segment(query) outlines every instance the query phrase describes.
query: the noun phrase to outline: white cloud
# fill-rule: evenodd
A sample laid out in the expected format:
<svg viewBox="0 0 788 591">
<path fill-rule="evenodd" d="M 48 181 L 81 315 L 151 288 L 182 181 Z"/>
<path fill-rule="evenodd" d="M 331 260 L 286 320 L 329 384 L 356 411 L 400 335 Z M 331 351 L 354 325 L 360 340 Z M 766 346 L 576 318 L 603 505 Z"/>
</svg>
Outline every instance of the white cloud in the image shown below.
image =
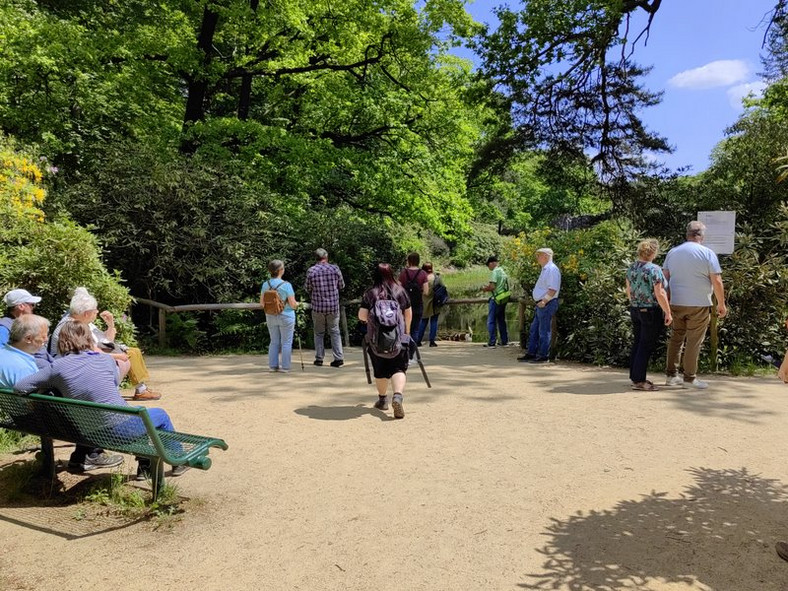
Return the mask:
<svg viewBox="0 0 788 591">
<path fill-rule="evenodd" d="M 767 85 L 761 81 L 756 81 L 740 84 L 732 87 L 727 90 L 728 99 L 732 107 L 737 110 L 743 110 L 742 99 L 751 94 L 756 97 L 760 97 Z"/>
<path fill-rule="evenodd" d="M 671 78 L 668 83 L 676 87 L 694 89 L 704 89 L 732 85 L 746 80 L 750 74 L 750 68 L 744 60 L 717 60 L 700 67 L 680 72 Z"/>
</svg>

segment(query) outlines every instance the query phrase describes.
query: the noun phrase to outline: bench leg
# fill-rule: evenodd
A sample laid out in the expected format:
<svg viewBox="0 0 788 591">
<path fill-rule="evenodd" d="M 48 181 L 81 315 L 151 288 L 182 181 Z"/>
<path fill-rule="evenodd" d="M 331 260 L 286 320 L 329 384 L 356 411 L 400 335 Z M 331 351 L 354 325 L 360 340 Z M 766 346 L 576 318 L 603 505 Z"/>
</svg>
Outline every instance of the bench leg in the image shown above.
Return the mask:
<svg viewBox="0 0 788 591">
<path fill-rule="evenodd" d="M 153 493 L 153 501 L 155 502 L 158 498 L 159 494 L 164 483 L 164 463 L 160 458 L 152 459 L 151 474 Z"/>
<path fill-rule="evenodd" d="M 42 472 L 43 476 L 53 482 L 54 480 L 56 472 L 55 465 L 53 440 L 48 437 L 40 436 L 41 444 Z"/>
</svg>

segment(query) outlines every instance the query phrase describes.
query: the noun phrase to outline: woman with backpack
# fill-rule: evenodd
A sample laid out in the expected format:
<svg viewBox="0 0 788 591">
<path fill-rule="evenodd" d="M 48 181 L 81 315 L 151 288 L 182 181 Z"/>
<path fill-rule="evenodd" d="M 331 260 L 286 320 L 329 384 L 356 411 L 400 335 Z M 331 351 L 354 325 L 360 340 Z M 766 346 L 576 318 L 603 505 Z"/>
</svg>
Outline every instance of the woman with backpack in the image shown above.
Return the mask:
<svg viewBox="0 0 788 591">
<path fill-rule="evenodd" d="M 359 321 L 367 325 L 364 346 L 369 355 L 373 368 L 378 397 L 374 407 L 380 410 L 389 410 L 387 391 L 389 380 L 394 392 L 391 403 L 395 419 L 404 418 L 403 399 L 409 356 L 411 309 L 411 304 L 407 293 L 394 277 L 393 271 L 388 263 L 378 263 L 373 272 L 374 285 L 364 293 L 358 314 Z"/>
<path fill-rule="evenodd" d="M 268 356 L 270 372 L 277 372 L 289 373 L 291 366 L 292 346 L 296 319 L 295 310 L 299 304 L 295 301 L 293 286 L 288 282 L 281 279 L 285 269 L 283 261 L 279 260 L 272 260 L 268 266 L 270 278 L 261 285 L 260 305 L 265 310 L 267 326 L 270 337 L 270 342 Z"/>
<path fill-rule="evenodd" d="M 440 309 L 440 305 L 436 294 L 442 294 L 445 290 L 442 279 L 439 274 L 434 273 L 432 262 L 425 262 L 421 268 L 427 275 L 427 291 L 423 298 L 423 311 L 416 337 L 417 346 L 421 346 L 423 337 L 426 331 L 427 324 L 429 323 L 429 347 L 437 347 L 436 340 Z"/>
</svg>

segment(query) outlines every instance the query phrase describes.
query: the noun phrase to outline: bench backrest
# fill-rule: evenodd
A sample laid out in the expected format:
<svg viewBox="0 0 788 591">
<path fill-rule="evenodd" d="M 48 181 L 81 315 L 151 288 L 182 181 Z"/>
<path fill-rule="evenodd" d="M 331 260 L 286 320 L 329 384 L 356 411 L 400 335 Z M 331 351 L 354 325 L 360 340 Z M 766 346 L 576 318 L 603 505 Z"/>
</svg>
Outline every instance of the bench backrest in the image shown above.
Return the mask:
<svg viewBox="0 0 788 591">
<path fill-rule="evenodd" d="M 152 451 L 162 445 L 158 435 L 149 417 L 146 409 L 132 406 L 124 407 L 36 394 L 22 396 L 0 388 L 0 427 L 7 428 L 60 440 L 115 449 L 122 448 L 134 453 L 135 449 L 142 455 L 150 455 Z M 130 421 L 138 421 L 136 431 L 140 434 L 135 437 L 124 436 L 119 426 Z"/>
</svg>

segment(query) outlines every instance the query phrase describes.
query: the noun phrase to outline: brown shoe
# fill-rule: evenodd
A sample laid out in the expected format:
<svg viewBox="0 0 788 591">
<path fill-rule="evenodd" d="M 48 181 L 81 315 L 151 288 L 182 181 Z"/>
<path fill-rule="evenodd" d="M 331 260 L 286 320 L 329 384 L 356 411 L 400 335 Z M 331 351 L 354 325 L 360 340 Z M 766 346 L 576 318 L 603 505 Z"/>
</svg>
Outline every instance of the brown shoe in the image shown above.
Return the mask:
<svg viewBox="0 0 788 591">
<path fill-rule="evenodd" d="M 159 400 L 162 395 L 154 391 L 150 388 L 148 388 L 140 393 L 135 393 L 132 400 L 139 401 L 144 401 Z"/>
</svg>

